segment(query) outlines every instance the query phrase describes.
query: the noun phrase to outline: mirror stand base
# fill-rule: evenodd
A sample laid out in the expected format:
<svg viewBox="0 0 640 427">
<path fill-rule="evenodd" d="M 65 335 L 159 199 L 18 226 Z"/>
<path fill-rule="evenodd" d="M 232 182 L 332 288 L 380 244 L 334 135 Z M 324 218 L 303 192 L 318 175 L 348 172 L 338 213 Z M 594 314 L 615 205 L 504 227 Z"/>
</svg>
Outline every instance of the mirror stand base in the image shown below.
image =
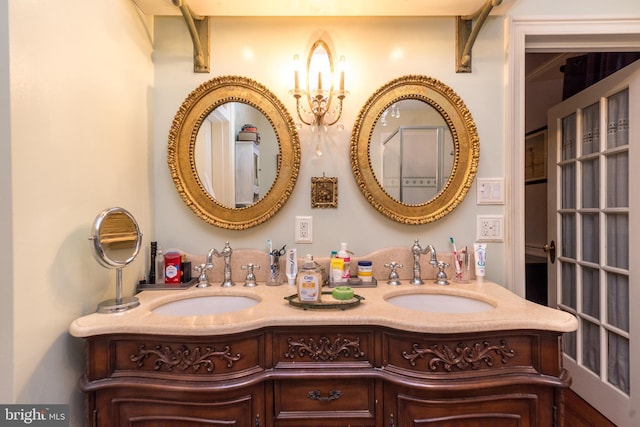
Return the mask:
<svg viewBox="0 0 640 427">
<path fill-rule="evenodd" d="M 123 312 L 136 307 L 140 304 L 137 297 L 125 297 L 118 299 L 112 299 L 101 302 L 98 306 L 97 311 L 99 313 L 116 313 Z"/>
</svg>

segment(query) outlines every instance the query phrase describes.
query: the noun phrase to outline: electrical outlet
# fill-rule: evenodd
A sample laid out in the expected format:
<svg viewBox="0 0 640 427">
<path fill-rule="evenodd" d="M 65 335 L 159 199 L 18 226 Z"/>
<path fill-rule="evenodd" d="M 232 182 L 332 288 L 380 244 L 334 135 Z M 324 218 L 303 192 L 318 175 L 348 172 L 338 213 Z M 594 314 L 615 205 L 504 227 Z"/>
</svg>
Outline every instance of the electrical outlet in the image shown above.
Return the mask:
<svg viewBox="0 0 640 427">
<path fill-rule="evenodd" d="M 312 220 L 312 216 L 296 216 L 295 218 L 294 239 L 295 243 L 312 243 L 313 231 Z"/>
<path fill-rule="evenodd" d="M 500 242 L 504 241 L 504 217 L 501 215 L 477 215 L 476 236 L 476 240 L 481 241 L 489 241 Z"/>
</svg>

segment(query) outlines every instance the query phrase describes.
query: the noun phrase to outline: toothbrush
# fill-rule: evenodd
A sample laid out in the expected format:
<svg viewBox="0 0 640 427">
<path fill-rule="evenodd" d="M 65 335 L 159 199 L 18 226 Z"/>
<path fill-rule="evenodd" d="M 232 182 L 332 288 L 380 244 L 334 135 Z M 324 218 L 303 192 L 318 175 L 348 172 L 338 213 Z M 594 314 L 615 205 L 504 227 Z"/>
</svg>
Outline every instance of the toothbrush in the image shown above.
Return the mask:
<svg viewBox="0 0 640 427">
<path fill-rule="evenodd" d="M 450 242 L 452 246 L 453 250 L 453 251 L 455 266 L 456 275 L 459 276 L 461 273 L 461 269 L 460 262 L 458 258 L 457 251 L 454 239 L 451 235 L 450 240 Z"/>
<path fill-rule="evenodd" d="M 268 251 L 270 258 L 270 270 L 273 274 L 274 268 L 274 262 L 273 253 L 272 242 L 269 238 L 267 241 Z"/>
</svg>

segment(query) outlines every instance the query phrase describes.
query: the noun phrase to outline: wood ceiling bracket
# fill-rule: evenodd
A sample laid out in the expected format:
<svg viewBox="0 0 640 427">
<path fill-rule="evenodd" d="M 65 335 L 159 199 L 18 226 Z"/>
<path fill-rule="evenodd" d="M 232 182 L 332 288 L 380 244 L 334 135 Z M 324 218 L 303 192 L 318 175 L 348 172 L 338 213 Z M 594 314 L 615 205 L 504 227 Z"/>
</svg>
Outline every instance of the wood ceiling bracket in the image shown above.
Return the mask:
<svg viewBox="0 0 640 427">
<path fill-rule="evenodd" d="M 183 16 L 191 37 L 193 43 L 194 73 L 210 73 L 210 67 L 209 23 L 210 20 L 208 16 L 201 16 L 195 15 L 187 3 L 182 0 L 172 0 L 173 4 L 179 8 Z"/>
<path fill-rule="evenodd" d="M 473 14 L 465 16 L 456 16 L 456 73 L 471 73 L 472 51 L 473 46 L 480 30 L 484 24 L 489 14 L 494 7 L 501 4 L 503 0 L 487 0 L 484 5 Z"/>
</svg>

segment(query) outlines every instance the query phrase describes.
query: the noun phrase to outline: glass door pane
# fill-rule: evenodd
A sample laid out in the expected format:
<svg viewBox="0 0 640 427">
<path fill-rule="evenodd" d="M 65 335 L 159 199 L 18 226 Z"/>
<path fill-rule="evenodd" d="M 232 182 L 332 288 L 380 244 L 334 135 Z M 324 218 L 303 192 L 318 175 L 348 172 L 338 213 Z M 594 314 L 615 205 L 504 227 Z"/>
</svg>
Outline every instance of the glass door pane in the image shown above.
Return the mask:
<svg viewBox="0 0 640 427">
<path fill-rule="evenodd" d="M 623 393 L 630 393 L 629 340 L 629 181 L 628 89 L 582 108 L 577 108 L 570 114 L 561 119 L 561 141 L 558 188 L 560 189 L 558 219 L 560 242 L 558 297 L 560 308 L 576 315 L 579 320 L 579 331 L 574 334 L 567 334 L 564 339 L 564 353 L 582 367 Z M 601 129 L 607 129 L 606 137 L 601 137 Z"/>
</svg>

